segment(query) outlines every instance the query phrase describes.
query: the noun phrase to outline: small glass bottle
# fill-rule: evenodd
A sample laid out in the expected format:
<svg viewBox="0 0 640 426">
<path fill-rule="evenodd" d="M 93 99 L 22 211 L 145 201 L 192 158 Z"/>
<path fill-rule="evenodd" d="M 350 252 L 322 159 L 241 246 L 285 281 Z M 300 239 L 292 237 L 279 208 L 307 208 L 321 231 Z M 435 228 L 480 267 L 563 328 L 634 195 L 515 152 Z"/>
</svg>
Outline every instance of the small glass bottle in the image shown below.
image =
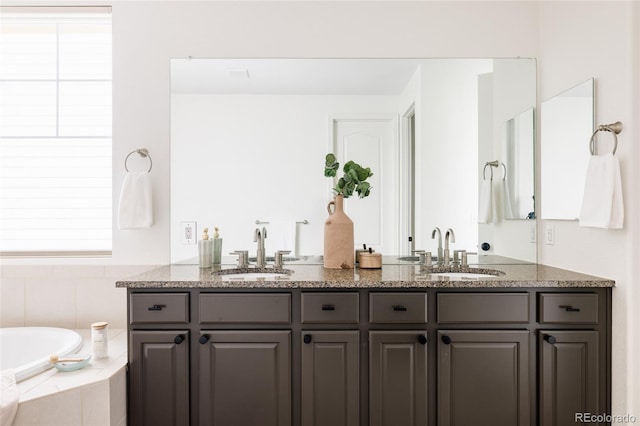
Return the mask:
<svg viewBox="0 0 640 426">
<path fill-rule="evenodd" d="M 93 357 L 97 359 L 106 358 L 108 357 L 108 339 L 107 330 L 108 322 L 97 322 L 92 324 L 91 325 L 91 337 Z"/>
</svg>

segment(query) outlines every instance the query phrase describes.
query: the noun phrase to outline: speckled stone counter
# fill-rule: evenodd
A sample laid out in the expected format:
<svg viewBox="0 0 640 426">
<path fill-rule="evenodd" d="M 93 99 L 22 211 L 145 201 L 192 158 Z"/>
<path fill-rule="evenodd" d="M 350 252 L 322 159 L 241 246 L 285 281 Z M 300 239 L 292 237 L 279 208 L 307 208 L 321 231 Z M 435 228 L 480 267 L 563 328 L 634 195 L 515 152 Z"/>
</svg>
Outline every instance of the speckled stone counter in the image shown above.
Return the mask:
<svg viewBox="0 0 640 426">
<path fill-rule="evenodd" d="M 379 288 L 516 288 L 556 287 L 560 288 L 613 287 L 615 284 L 613 280 L 588 275 L 543 265 L 531 264 L 509 264 L 472 266 L 462 269 L 451 269 L 447 270 L 402 264 L 385 265 L 380 269 L 329 270 L 319 265 L 285 265 L 286 271 L 265 268 L 261 270 L 250 269 L 254 272 L 276 272 L 281 274 L 274 278 L 229 278 L 224 276 L 228 273 L 239 272 L 233 265 L 224 265 L 216 270 L 208 269 L 201 269 L 196 265 L 166 265 L 125 280 L 116 281 L 116 287 L 129 288 L 268 288 L 280 289 L 287 288 L 331 288 L 354 289 Z M 431 275 L 436 272 L 462 272 L 461 276 L 449 277 Z M 467 275 L 481 272 L 503 273 L 499 275 L 487 275 L 480 278 L 474 278 Z"/>
</svg>

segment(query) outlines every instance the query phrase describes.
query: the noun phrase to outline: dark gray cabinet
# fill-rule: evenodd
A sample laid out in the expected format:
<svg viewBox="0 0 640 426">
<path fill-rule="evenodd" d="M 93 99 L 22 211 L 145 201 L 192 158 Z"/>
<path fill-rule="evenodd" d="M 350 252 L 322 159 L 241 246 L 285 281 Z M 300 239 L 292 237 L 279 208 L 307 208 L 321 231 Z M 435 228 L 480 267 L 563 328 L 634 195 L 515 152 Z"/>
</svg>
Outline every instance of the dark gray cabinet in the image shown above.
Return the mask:
<svg viewBox="0 0 640 426">
<path fill-rule="evenodd" d="M 302 426 L 360 426 L 359 405 L 360 386 L 359 375 L 359 331 L 303 331 L 301 354 L 301 406 Z"/>
<path fill-rule="evenodd" d="M 370 369 L 370 422 L 370 426 L 422 426 L 427 424 L 427 339 L 423 332 L 417 331 L 371 331 L 369 335 Z"/>
<path fill-rule="evenodd" d="M 189 406 L 189 332 L 185 330 L 165 331 L 135 331 L 130 332 L 129 339 L 130 343 L 129 350 L 129 408 L 130 424 L 142 426 L 186 426 L 190 425 Z"/>
<path fill-rule="evenodd" d="M 529 332 L 513 330 L 440 330 L 438 334 L 438 425 L 443 426 L 489 425 L 494 426 L 521 426 L 530 424 L 530 402 L 531 388 L 529 382 L 530 365 L 529 360 Z"/>
<path fill-rule="evenodd" d="M 596 414 L 601 413 L 599 405 L 600 397 L 598 347 L 598 331 L 578 330 L 567 331 L 557 330 L 541 330 L 538 337 L 538 342 L 540 361 L 540 415 L 541 425 L 550 426 L 576 425 L 576 413 L 587 413 Z"/>
<path fill-rule="evenodd" d="M 445 288 L 362 288 L 358 289 L 240 288 L 128 288 L 129 351 L 129 425 L 250 426 L 558 426 L 575 425 L 575 413 L 611 413 L 611 288 L 458 288 L 454 286 Z"/>
<path fill-rule="evenodd" d="M 291 390 L 290 331 L 220 331 L 206 330 L 201 332 L 199 354 L 199 403 L 200 425 L 231 426 L 245 425 L 260 426 L 291 426 Z"/>
</svg>

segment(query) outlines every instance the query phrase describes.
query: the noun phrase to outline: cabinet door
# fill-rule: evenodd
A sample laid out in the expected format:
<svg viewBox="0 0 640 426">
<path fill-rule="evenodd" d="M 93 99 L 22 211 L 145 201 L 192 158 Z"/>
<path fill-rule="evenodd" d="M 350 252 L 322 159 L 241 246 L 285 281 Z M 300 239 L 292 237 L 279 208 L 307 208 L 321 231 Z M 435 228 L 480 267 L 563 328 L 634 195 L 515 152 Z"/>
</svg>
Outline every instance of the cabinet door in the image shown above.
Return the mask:
<svg viewBox="0 0 640 426">
<path fill-rule="evenodd" d="M 541 425 L 552 426 L 576 425 L 576 413 L 588 413 L 595 414 L 600 413 L 598 402 L 599 398 L 598 391 L 598 331 L 540 331 L 539 337 L 540 365 L 540 413 Z"/>
<path fill-rule="evenodd" d="M 199 403 L 200 425 L 231 426 L 249 425 L 254 426 L 289 426 L 291 422 L 291 378 L 290 331 L 202 331 L 200 341 L 200 368 Z"/>
<path fill-rule="evenodd" d="M 302 370 L 302 426 L 359 426 L 359 331 L 303 331 L 303 342 L 301 354 Z"/>
<path fill-rule="evenodd" d="M 370 426 L 415 426 L 427 424 L 427 362 L 426 339 L 424 332 L 417 331 L 373 331 L 369 333 L 370 347 Z"/>
<path fill-rule="evenodd" d="M 162 426 L 189 425 L 189 381 L 188 377 L 189 365 L 189 338 L 188 331 L 131 331 L 130 338 L 131 345 L 129 356 L 130 379 L 129 388 L 130 413 L 131 419 L 130 424 L 135 425 Z"/>
<path fill-rule="evenodd" d="M 482 331 L 440 330 L 438 334 L 438 425 L 445 426 L 488 425 L 493 426 L 521 426 L 530 424 L 529 345 L 529 331 Z"/>
</svg>

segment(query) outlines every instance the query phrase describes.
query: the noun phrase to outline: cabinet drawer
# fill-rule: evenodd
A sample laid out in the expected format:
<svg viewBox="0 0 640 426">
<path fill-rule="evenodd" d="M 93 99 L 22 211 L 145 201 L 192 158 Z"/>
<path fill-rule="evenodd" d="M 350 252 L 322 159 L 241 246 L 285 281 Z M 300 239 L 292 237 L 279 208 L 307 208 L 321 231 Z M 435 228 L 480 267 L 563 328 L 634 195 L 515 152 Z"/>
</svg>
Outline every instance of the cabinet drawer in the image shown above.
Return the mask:
<svg viewBox="0 0 640 426">
<path fill-rule="evenodd" d="M 199 323 L 291 323 L 291 294 L 274 294 L 236 294 L 201 294 L 199 301 Z"/>
<path fill-rule="evenodd" d="M 540 314 L 540 323 L 565 323 L 594 324 L 598 323 L 598 294 L 569 294 L 571 293 L 555 294 L 548 293 L 540 295 L 540 306 L 539 310 Z"/>
<path fill-rule="evenodd" d="M 427 293 L 371 293 L 369 301 L 370 303 L 370 323 L 427 323 Z"/>
<path fill-rule="evenodd" d="M 438 293 L 437 298 L 437 317 L 439 323 L 529 323 L 529 295 L 525 293 Z"/>
<path fill-rule="evenodd" d="M 189 323 L 189 293 L 133 293 L 130 294 L 129 319 L 131 324 L 148 323 Z"/>
<path fill-rule="evenodd" d="M 301 313 L 302 323 L 358 323 L 359 319 L 359 297 L 358 293 L 302 293 L 301 306 Z"/>
</svg>

